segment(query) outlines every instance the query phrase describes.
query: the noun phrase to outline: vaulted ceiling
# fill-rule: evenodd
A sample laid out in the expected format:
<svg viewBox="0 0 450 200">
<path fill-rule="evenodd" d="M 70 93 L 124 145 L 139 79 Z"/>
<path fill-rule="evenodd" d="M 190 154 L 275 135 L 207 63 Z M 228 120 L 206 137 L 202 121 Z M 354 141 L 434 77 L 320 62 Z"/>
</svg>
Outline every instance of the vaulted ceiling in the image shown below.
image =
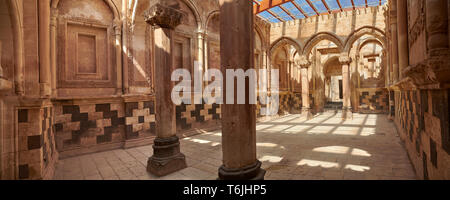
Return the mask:
<svg viewBox="0 0 450 200">
<path fill-rule="evenodd" d="M 297 19 L 302 19 L 320 15 L 324 15 L 329 14 L 361 8 L 378 6 L 383 5 L 388 1 L 386 0 L 252 0 L 254 5 L 254 13 L 272 23 L 282 22 Z"/>
</svg>

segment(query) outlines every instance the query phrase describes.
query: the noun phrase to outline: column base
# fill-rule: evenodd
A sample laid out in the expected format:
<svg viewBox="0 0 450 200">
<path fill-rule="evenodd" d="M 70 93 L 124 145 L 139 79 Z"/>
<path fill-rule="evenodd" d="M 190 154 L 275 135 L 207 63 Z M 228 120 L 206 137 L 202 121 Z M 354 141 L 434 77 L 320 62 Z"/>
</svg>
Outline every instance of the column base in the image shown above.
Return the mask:
<svg viewBox="0 0 450 200">
<path fill-rule="evenodd" d="M 261 169 L 261 162 L 257 161 L 255 164 L 247 167 L 236 169 L 228 169 L 224 166 L 222 165 L 219 169 L 219 176 L 218 180 L 264 180 L 264 178 L 266 171 L 263 169 Z"/>
<path fill-rule="evenodd" d="M 302 118 L 306 118 L 306 120 L 309 120 L 313 118 L 313 116 L 311 112 L 311 109 L 309 108 L 302 108 L 301 117 Z"/>
<path fill-rule="evenodd" d="M 353 118 L 353 113 L 351 108 L 344 108 L 342 111 L 342 119 L 345 120 L 352 120 Z"/>
<path fill-rule="evenodd" d="M 187 167 L 185 155 L 180 152 L 180 147 L 179 138 L 176 136 L 166 138 L 156 138 L 153 146 L 154 152 L 153 156 L 148 159 L 147 167 L 147 171 L 157 176 L 164 176 L 175 172 L 183 169 Z"/>
<path fill-rule="evenodd" d="M 40 91 L 41 97 L 50 97 L 52 93 L 52 89 L 49 83 L 40 83 Z"/>
</svg>

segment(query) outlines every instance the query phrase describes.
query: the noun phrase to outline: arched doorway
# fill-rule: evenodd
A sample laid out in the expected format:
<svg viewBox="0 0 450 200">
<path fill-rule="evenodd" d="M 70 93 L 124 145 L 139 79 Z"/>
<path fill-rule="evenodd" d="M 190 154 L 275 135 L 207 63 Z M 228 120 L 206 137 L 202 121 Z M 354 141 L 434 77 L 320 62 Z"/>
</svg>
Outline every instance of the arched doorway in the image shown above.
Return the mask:
<svg viewBox="0 0 450 200">
<path fill-rule="evenodd" d="M 336 56 L 328 59 L 323 66 L 324 82 L 323 84 L 325 108 L 338 108 L 342 107 L 343 97 L 342 66 L 339 61 L 339 58 Z"/>
</svg>

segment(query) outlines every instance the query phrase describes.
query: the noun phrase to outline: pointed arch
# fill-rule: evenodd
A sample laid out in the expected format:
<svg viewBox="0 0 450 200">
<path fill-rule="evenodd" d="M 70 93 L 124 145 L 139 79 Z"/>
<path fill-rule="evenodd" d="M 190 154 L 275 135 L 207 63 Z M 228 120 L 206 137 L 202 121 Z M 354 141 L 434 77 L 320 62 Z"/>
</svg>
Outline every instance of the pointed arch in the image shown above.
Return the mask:
<svg viewBox="0 0 450 200">
<path fill-rule="evenodd" d="M 112 0 L 103 0 L 108 6 L 112 12 L 114 17 L 114 20 L 119 20 L 121 19 L 120 14 L 120 12 L 117 6 Z M 51 5 L 51 7 L 56 9 L 58 7 L 60 0 L 52 0 Z"/>
<path fill-rule="evenodd" d="M 296 40 L 292 38 L 288 37 L 281 37 L 271 44 L 269 51 L 271 55 L 275 52 L 276 48 L 277 50 L 278 48 L 289 44 L 290 45 L 291 45 L 295 48 L 297 52 L 302 52 L 302 45 Z"/>
<path fill-rule="evenodd" d="M 341 53 L 344 49 L 344 44 L 342 41 L 336 34 L 329 32 L 319 32 L 311 37 L 305 44 L 305 47 L 303 51 L 303 55 L 309 55 L 314 47 L 320 42 L 324 40 L 327 40 L 333 42 L 338 48 Z"/>
<path fill-rule="evenodd" d="M 179 0 L 181 1 L 187 5 L 191 10 L 195 17 L 196 18 L 197 28 L 200 30 L 206 29 L 206 25 L 204 28 L 202 21 L 201 14 L 200 16 L 199 11 L 198 9 L 192 1 L 193 0 Z"/>
<path fill-rule="evenodd" d="M 14 80 L 15 90 L 16 94 L 20 95 L 24 95 L 24 41 L 23 20 L 19 6 L 17 0 L 8 0 L 6 2 L 9 7 L 10 15 L 12 27 L 14 42 L 13 40 L 14 50 Z"/>
<path fill-rule="evenodd" d="M 345 43 L 345 46 L 344 51 L 349 53 L 354 43 L 360 38 L 365 35 L 370 35 L 374 37 L 379 40 L 382 44 L 383 48 L 387 47 L 386 46 L 386 37 L 385 32 L 384 32 L 378 28 L 370 26 L 365 26 L 356 30 L 349 35 Z"/>
</svg>

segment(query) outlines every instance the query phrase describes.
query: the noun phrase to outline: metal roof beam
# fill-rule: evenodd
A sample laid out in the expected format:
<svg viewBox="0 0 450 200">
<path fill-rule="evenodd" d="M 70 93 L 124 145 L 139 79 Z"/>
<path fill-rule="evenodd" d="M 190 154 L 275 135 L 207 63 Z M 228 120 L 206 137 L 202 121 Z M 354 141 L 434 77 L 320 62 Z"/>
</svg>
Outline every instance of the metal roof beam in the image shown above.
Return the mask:
<svg viewBox="0 0 450 200">
<path fill-rule="evenodd" d="M 332 12 L 329 7 L 325 0 L 322 0 L 322 2 L 327 10 L 330 15 Z"/>
<path fill-rule="evenodd" d="M 341 12 L 343 11 L 342 5 L 341 4 L 339 0 L 336 0 Z"/>
<path fill-rule="evenodd" d="M 283 19 L 275 13 L 274 13 L 270 10 L 265 10 L 280 21 L 282 22 L 286 21 Z"/>
<path fill-rule="evenodd" d="M 316 8 L 315 7 L 311 2 L 310 0 L 306 0 L 306 1 L 314 11 L 316 14 L 316 15 L 320 15 Z"/>
<path fill-rule="evenodd" d="M 290 15 L 288 16 L 295 20 L 296 19 L 294 15 L 285 8 L 285 7 L 281 5 L 279 7 L 288 15 Z"/>
<path fill-rule="evenodd" d="M 308 16 L 304 10 L 294 1 L 292 1 L 293 5 L 302 13 L 303 16 L 304 14 L 305 18 L 308 18 Z"/>
<path fill-rule="evenodd" d="M 269 9 L 283 4 L 288 2 L 292 2 L 294 0 L 262 0 L 264 1 L 260 1 L 259 4 L 253 6 L 254 14 L 256 14 L 260 13 Z"/>
</svg>

